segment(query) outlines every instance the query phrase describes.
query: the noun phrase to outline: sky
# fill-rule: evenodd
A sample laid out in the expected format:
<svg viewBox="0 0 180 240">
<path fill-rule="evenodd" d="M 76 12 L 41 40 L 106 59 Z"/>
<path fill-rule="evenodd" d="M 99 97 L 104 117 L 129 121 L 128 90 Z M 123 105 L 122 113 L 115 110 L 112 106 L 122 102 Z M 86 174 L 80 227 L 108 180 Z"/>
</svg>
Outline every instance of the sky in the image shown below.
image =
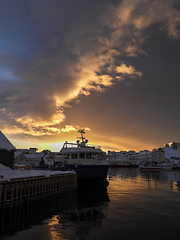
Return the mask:
<svg viewBox="0 0 180 240">
<path fill-rule="evenodd" d="M 129 150 L 137 151 L 162 147 L 167 143 L 175 141 L 180 142 L 180 66 L 180 0 L 174 0 L 37 0 L 0 0 L 0 129 L 8 138 L 16 148 L 24 148 L 37 147 L 39 151 L 46 149 L 59 152 L 64 141 L 76 142 L 77 132 L 80 128 L 86 129 L 86 136 L 90 143 L 101 146 L 104 151 L 112 150 L 116 151 Z"/>
</svg>

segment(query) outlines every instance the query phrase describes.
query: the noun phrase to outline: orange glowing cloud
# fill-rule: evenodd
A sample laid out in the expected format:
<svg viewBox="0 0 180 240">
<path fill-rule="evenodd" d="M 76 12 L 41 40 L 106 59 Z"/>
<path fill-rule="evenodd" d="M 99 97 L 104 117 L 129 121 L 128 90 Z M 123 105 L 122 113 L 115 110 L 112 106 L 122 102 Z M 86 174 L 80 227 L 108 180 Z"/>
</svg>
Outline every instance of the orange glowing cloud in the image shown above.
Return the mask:
<svg viewBox="0 0 180 240">
<path fill-rule="evenodd" d="M 62 114 L 64 113 L 57 113 L 53 115 L 52 115 L 50 120 L 49 121 L 45 120 L 43 120 L 43 119 L 39 117 L 40 118 L 34 118 L 30 116 L 26 115 L 18 118 L 15 118 L 15 120 L 25 126 L 34 127 L 40 127 L 38 126 L 44 127 L 46 126 L 58 124 L 62 122 L 63 120 L 64 122 L 65 116 Z"/>
<path fill-rule="evenodd" d="M 77 129 L 72 126 L 66 125 L 65 128 L 62 128 L 61 131 L 64 132 L 77 131 Z"/>
<path fill-rule="evenodd" d="M 140 77 L 142 76 L 142 72 L 138 71 L 137 72 L 133 66 L 129 66 L 129 68 L 126 64 L 122 63 L 121 65 L 116 67 L 116 69 L 117 73 L 128 74 L 128 75 L 134 77 L 132 76 L 136 76 L 135 75 Z"/>
</svg>

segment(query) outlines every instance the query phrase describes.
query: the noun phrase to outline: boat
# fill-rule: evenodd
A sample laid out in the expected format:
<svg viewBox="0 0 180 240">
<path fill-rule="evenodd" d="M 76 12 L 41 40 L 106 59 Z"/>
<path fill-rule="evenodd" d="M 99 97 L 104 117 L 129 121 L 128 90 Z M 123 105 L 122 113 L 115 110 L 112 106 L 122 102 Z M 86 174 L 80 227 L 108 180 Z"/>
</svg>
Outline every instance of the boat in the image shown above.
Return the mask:
<svg viewBox="0 0 180 240">
<path fill-rule="evenodd" d="M 146 163 L 142 163 L 140 166 L 139 164 L 139 168 L 141 171 L 145 171 L 158 172 L 160 171 L 160 166 L 157 165 L 157 164 L 145 162 Z"/>
<path fill-rule="evenodd" d="M 161 170 L 168 171 L 173 170 L 177 170 L 178 168 L 178 166 L 176 164 L 172 163 L 160 163 L 156 165 L 159 166 Z"/>
<path fill-rule="evenodd" d="M 62 159 L 58 166 L 55 167 L 56 169 L 61 170 L 74 170 L 77 174 L 78 185 L 81 182 L 90 181 L 92 185 L 92 183 L 97 183 L 107 181 L 107 177 L 108 169 L 109 165 L 105 157 L 106 152 L 103 152 L 99 145 L 98 147 L 92 146 L 88 144 L 88 139 L 85 138 L 85 130 L 80 128 L 78 132 L 80 136 L 77 139 L 76 143 L 70 143 L 66 141 L 63 145 L 63 146 L 59 153 L 60 154 Z"/>
</svg>

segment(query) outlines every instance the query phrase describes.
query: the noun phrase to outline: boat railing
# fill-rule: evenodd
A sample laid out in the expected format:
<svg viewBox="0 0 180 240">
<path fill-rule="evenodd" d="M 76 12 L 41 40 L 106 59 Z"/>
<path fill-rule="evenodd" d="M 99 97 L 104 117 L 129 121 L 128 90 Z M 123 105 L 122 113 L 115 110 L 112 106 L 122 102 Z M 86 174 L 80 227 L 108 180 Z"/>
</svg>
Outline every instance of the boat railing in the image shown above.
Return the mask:
<svg viewBox="0 0 180 240">
<path fill-rule="evenodd" d="M 63 146 L 63 148 L 76 148 L 83 147 L 92 148 L 101 149 L 101 146 L 99 145 L 87 144 L 86 142 L 74 143 L 70 143 L 66 141 Z"/>
</svg>

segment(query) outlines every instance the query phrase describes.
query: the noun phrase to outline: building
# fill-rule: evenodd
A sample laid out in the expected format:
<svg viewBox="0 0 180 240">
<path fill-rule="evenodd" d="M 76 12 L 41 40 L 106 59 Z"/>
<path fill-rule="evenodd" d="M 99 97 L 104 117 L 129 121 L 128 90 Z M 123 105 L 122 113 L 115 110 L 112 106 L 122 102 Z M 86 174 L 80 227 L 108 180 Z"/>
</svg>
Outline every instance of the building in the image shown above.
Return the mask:
<svg viewBox="0 0 180 240">
<path fill-rule="evenodd" d="M 37 148 L 30 148 L 28 149 L 17 149 L 15 153 L 15 160 L 16 168 L 19 165 L 30 166 L 35 167 L 39 167 L 43 165 L 44 163 L 44 153 L 36 152 L 37 150 Z"/>
<path fill-rule="evenodd" d="M 163 148 L 158 148 L 160 149 L 153 149 L 153 151 L 151 153 L 151 158 L 153 162 L 157 163 L 161 163 L 165 162 L 165 152 Z"/>
<path fill-rule="evenodd" d="M 13 145 L 4 134 L 0 131 L 0 163 L 4 165 L 13 169 L 14 169 L 14 155 L 15 147 Z"/>
<path fill-rule="evenodd" d="M 33 154 L 25 154 L 24 164 L 27 165 L 29 165 L 33 167 L 41 167 L 39 166 L 43 165 L 44 161 L 44 157 L 43 159 L 44 154 L 40 153 L 37 153 Z"/>
<path fill-rule="evenodd" d="M 164 149 L 165 155 L 165 160 L 169 162 L 171 161 L 178 160 L 179 163 L 180 161 L 180 152 L 179 148 L 175 148 L 173 144 L 173 146 L 166 145 L 163 149 Z"/>
<path fill-rule="evenodd" d="M 148 150 L 142 150 L 144 151 L 140 151 L 137 155 L 137 160 L 138 164 L 145 162 L 151 162 L 152 161 L 151 156 L 151 152 Z"/>
<path fill-rule="evenodd" d="M 24 152 L 16 151 L 15 150 L 14 157 L 14 164 L 23 165 L 24 164 L 25 156 Z"/>
</svg>

